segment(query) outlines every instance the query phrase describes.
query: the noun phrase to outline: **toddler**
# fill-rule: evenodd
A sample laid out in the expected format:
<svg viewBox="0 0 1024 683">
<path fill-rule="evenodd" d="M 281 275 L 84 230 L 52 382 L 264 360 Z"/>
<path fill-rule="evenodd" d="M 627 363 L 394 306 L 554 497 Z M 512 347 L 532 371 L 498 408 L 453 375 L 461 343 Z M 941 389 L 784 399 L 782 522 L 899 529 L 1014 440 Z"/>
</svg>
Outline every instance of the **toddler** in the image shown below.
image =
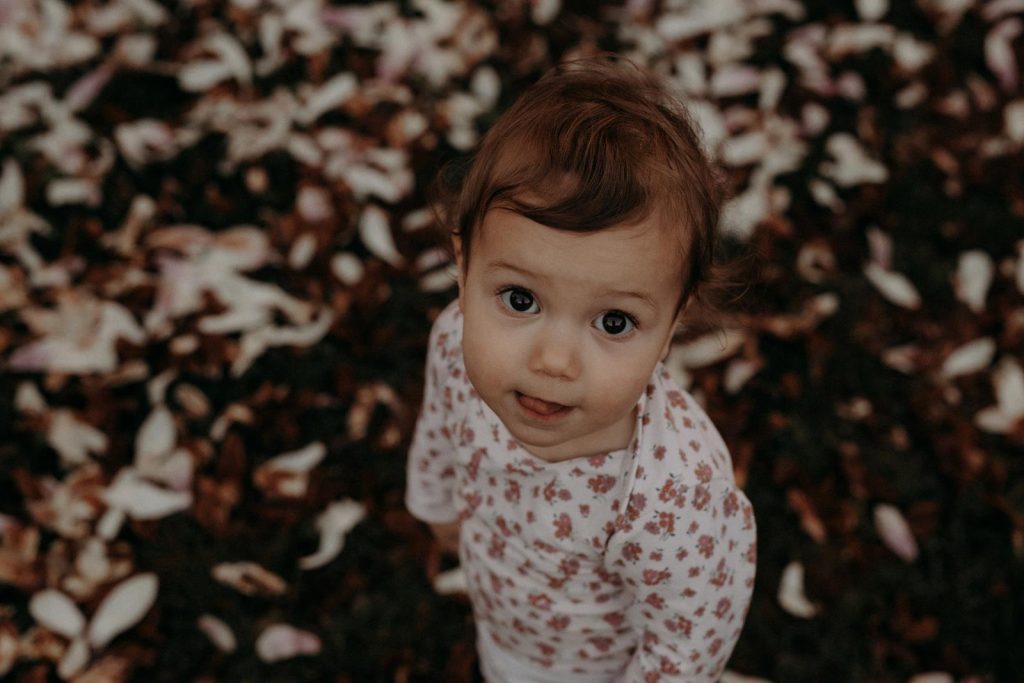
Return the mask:
<svg viewBox="0 0 1024 683">
<path fill-rule="evenodd" d="M 438 316 L 430 337 L 423 404 L 409 455 L 406 504 L 416 517 L 430 524 L 442 543 L 458 547 L 477 626 L 481 670 L 489 683 L 705 682 L 718 680 L 740 633 L 751 596 L 755 570 L 755 528 L 751 505 L 735 483 L 728 449 L 700 405 L 672 381 L 662 365 L 677 325 L 710 270 L 721 197 L 714 173 L 682 108 L 648 74 L 604 59 L 559 66 L 533 86 L 504 113 L 485 136 L 445 211 L 459 272 L 459 297 Z"/>
</svg>

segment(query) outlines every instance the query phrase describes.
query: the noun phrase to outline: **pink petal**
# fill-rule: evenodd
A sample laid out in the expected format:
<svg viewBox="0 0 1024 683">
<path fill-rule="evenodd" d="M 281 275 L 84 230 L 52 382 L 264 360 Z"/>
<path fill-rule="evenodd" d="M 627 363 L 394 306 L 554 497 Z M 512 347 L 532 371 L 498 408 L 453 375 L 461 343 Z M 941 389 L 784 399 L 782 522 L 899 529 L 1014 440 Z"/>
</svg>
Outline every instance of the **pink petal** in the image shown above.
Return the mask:
<svg viewBox="0 0 1024 683">
<path fill-rule="evenodd" d="M 886 504 L 878 504 L 874 510 L 874 519 L 875 527 L 884 544 L 894 553 L 906 562 L 912 562 L 918 557 L 918 546 L 909 526 L 901 513 L 896 507 Z"/>
<path fill-rule="evenodd" d="M 301 655 L 320 653 L 321 648 L 321 641 L 316 635 L 310 632 L 297 629 L 287 624 L 280 623 L 269 626 L 261 633 L 256 642 L 255 648 L 260 659 L 268 663 L 282 660 Z"/>
</svg>

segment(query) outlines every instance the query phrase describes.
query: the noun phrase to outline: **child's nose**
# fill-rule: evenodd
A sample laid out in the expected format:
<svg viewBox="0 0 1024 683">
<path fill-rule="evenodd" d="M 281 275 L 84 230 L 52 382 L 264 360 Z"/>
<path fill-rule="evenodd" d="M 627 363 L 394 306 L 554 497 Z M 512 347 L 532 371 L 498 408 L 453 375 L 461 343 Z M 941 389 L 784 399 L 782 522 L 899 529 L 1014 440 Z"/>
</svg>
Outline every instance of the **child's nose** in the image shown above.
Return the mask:
<svg viewBox="0 0 1024 683">
<path fill-rule="evenodd" d="M 579 342 L 572 334 L 553 326 L 545 331 L 536 339 L 530 360 L 530 369 L 534 372 L 555 378 L 571 380 L 576 379 L 579 375 L 581 367 L 579 348 Z"/>
</svg>

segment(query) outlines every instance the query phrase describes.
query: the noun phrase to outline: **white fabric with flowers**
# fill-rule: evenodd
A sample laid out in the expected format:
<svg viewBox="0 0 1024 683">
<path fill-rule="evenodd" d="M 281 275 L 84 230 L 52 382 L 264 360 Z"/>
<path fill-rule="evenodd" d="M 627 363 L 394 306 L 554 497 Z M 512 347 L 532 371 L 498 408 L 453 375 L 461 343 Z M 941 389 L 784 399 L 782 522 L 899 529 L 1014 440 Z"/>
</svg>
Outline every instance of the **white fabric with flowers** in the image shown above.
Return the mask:
<svg viewBox="0 0 1024 683">
<path fill-rule="evenodd" d="M 490 683 L 709 682 L 718 680 L 740 634 L 752 592 L 755 571 L 756 537 L 752 507 L 735 483 L 728 449 L 703 409 L 658 364 L 638 405 L 636 426 L 629 449 L 551 463 L 530 454 L 516 442 L 498 418 L 477 395 L 466 376 L 461 349 L 462 316 L 454 301 L 437 319 L 431 332 L 423 403 L 409 455 L 406 504 L 414 516 L 431 524 L 462 520 L 460 556 L 474 610 L 482 672 Z"/>
</svg>

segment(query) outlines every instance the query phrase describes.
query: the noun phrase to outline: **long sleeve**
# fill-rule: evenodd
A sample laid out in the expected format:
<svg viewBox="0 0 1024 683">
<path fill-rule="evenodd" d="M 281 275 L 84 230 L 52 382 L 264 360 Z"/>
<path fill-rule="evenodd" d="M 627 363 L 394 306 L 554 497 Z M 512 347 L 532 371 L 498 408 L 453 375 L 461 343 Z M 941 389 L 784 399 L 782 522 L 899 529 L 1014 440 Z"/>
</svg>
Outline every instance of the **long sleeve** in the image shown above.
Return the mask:
<svg viewBox="0 0 1024 683">
<path fill-rule="evenodd" d="M 411 513 L 420 520 L 430 523 L 447 523 L 455 520 L 458 516 L 453 500 L 456 481 L 454 469 L 454 450 L 447 419 L 452 408 L 450 392 L 445 386 L 451 370 L 453 355 L 457 352 L 460 315 L 453 303 L 436 320 L 430 334 L 426 365 L 424 395 L 408 456 L 405 503 Z"/>
<path fill-rule="evenodd" d="M 743 492 L 730 479 L 718 478 L 688 486 L 666 478 L 655 491 L 632 496 L 622 523 L 623 543 L 615 545 L 619 557 L 610 558 L 634 597 L 628 618 L 638 637 L 638 646 L 622 680 L 649 683 L 711 683 L 719 679 L 738 639 L 751 598 L 755 573 L 756 537 L 752 507 Z"/>
</svg>

